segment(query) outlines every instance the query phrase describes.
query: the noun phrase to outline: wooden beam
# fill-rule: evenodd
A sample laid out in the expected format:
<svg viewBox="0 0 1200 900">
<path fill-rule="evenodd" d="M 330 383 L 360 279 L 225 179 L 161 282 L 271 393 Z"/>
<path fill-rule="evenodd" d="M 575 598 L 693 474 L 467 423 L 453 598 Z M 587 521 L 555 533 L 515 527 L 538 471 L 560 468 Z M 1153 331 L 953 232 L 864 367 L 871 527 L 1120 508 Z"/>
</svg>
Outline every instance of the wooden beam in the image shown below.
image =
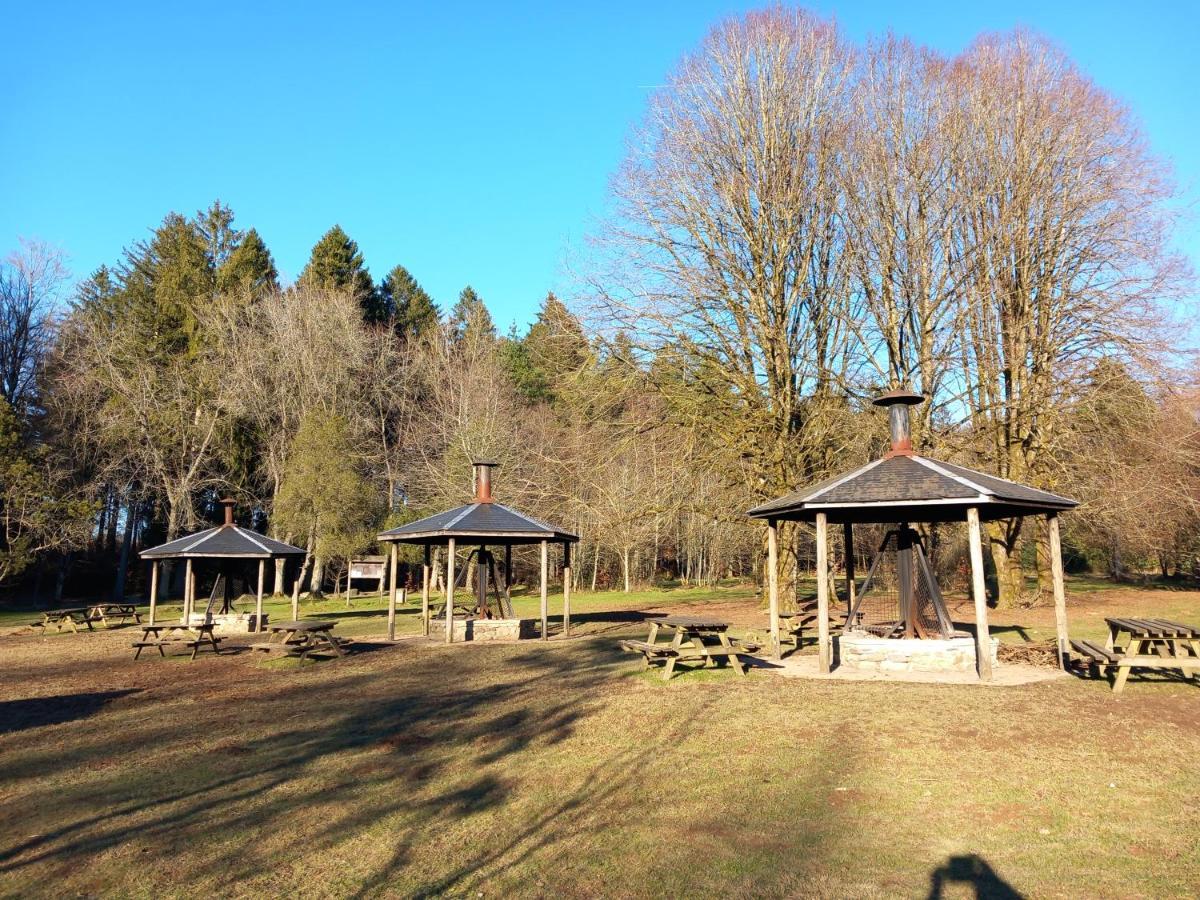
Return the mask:
<svg viewBox="0 0 1200 900">
<path fill-rule="evenodd" d="M 263 600 L 265 573 L 265 566 L 266 560 L 259 560 L 256 598 L 256 613 L 255 630 L 257 634 L 263 632 Z"/>
<path fill-rule="evenodd" d="M 1066 609 L 1064 576 L 1059 519 L 1057 513 L 1053 512 L 1046 515 L 1049 535 L 1049 548 L 1052 576 L 1059 664 L 1061 669 L 1066 670 L 1069 650 L 1069 640 Z"/>
<path fill-rule="evenodd" d="M 563 637 L 569 636 L 570 620 L 571 582 L 572 573 L 571 560 L 571 548 L 570 543 L 564 541 L 563 546 Z"/>
<path fill-rule="evenodd" d="M 187 558 L 185 566 L 184 607 L 183 625 L 190 625 L 191 611 L 191 606 L 194 601 L 193 596 L 194 587 L 193 562 L 191 558 Z"/>
<path fill-rule="evenodd" d="M 778 522 L 771 518 L 768 522 L 768 581 L 769 621 L 771 649 L 774 658 L 778 660 L 781 656 L 780 619 L 778 582 Z"/>
<path fill-rule="evenodd" d="M 819 666 L 821 674 L 828 674 L 832 668 L 832 649 L 829 626 L 829 580 L 827 515 L 823 513 L 816 513 L 816 556 L 818 608 L 817 613 Z"/>
<path fill-rule="evenodd" d="M 540 543 L 540 600 L 541 640 L 548 640 L 548 541 L 543 539 Z"/>
<path fill-rule="evenodd" d="M 982 541 L 979 514 L 977 507 L 970 507 L 967 511 L 967 517 L 972 575 L 972 590 L 975 608 L 977 667 L 981 682 L 992 680 L 991 645 L 987 619 L 986 595 L 982 549 Z"/>
<path fill-rule="evenodd" d="M 848 614 L 855 602 L 856 585 L 855 580 L 855 561 L 853 535 L 853 525 L 848 522 L 843 525 L 845 564 L 847 609 Z"/>
<path fill-rule="evenodd" d="M 151 570 L 150 602 L 149 611 L 149 619 L 148 624 L 152 625 L 156 624 L 155 619 L 157 603 L 159 572 L 160 561 L 152 561 Z"/>
<path fill-rule="evenodd" d="M 398 543 L 392 541 L 390 550 L 389 571 L 388 641 L 395 641 L 395 631 L 397 588 Z"/>
<path fill-rule="evenodd" d="M 422 585 L 422 618 L 424 633 L 428 638 L 430 627 L 429 602 L 430 583 L 432 575 L 432 547 L 427 542 L 424 546 Z"/>
<path fill-rule="evenodd" d="M 447 549 L 447 576 L 445 589 L 446 597 L 445 626 L 446 630 L 445 641 L 448 644 L 453 642 L 453 616 L 455 572 L 455 538 L 449 538 Z"/>
</svg>

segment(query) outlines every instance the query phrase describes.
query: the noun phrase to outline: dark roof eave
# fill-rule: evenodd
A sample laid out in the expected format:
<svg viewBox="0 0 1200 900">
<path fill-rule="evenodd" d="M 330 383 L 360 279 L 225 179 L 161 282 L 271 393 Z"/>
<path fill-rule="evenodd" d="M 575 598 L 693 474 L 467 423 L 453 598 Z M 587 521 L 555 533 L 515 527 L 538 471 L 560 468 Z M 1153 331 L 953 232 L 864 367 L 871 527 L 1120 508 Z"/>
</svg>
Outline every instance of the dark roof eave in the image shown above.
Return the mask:
<svg viewBox="0 0 1200 900">
<path fill-rule="evenodd" d="M 579 542 L 578 535 L 562 531 L 545 532 L 539 531 L 507 532 L 479 532 L 455 530 L 451 529 L 420 532 L 411 532 L 391 531 L 378 534 L 377 541 L 389 543 L 410 543 L 443 542 L 451 538 L 467 541 L 493 543 L 504 543 L 514 541 L 526 542 L 530 541 Z"/>
</svg>

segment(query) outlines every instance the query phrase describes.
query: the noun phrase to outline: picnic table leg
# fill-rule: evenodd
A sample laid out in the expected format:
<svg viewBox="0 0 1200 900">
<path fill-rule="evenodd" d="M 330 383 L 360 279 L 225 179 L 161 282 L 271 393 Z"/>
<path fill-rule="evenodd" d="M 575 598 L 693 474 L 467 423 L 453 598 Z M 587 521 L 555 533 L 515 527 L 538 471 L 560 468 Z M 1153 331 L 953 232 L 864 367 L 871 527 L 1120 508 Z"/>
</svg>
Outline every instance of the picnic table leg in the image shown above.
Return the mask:
<svg viewBox="0 0 1200 900">
<path fill-rule="evenodd" d="M 1122 691 L 1129 674 L 1132 666 L 1124 662 L 1117 665 L 1117 670 L 1112 689 L 1114 694 Z M 1125 652 L 1125 656 L 1134 656 L 1141 655 L 1145 642 L 1132 634 L 1127 650 Z"/>
<path fill-rule="evenodd" d="M 740 659 L 733 647 L 728 635 L 722 632 L 720 636 L 721 643 L 726 650 L 730 653 L 726 658 L 733 667 L 739 676 L 746 676 L 745 665 Z"/>
<path fill-rule="evenodd" d="M 675 650 L 677 654 L 669 656 L 664 667 L 663 682 L 669 681 L 672 675 L 678 655 L 679 648 L 682 646 L 683 636 L 683 629 L 677 629 L 673 640 L 669 646 Z"/>
<path fill-rule="evenodd" d="M 646 643 L 655 644 L 660 627 L 660 622 L 652 620 L 650 624 L 650 631 Z"/>
</svg>

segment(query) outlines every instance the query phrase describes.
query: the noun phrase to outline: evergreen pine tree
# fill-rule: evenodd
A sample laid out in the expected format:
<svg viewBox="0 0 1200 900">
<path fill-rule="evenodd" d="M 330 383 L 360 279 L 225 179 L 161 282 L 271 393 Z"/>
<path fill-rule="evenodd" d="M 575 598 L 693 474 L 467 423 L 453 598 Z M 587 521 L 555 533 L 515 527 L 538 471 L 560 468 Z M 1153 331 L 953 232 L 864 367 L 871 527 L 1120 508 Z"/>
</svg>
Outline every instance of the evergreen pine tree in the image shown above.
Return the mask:
<svg viewBox="0 0 1200 900">
<path fill-rule="evenodd" d="M 559 397 L 563 386 L 572 374 L 578 372 L 587 362 L 590 349 L 582 327 L 578 320 L 552 292 L 545 298 L 536 320 L 523 339 L 516 339 L 514 331 L 506 344 L 504 355 L 506 365 L 520 393 L 531 401 L 556 401 Z"/>
<path fill-rule="evenodd" d="M 197 211 L 194 221 L 197 229 L 206 244 L 209 258 L 214 267 L 223 266 L 242 239 L 244 234 L 233 226 L 234 214 L 231 208 L 217 200 L 206 210 Z"/>
<path fill-rule="evenodd" d="M 461 292 L 451 314 L 451 327 L 456 340 L 473 342 L 480 339 L 495 341 L 497 331 L 493 320 L 482 300 L 469 284 Z"/>
<path fill-rule="evenodd" d="M 224 294 L 250 298 L 260 297 L 266 292 L 278 289 L 278 274 L 271 254 L 256 230 L 251 228 L 245 234 L 241 241 L 229 254 L 224 263 L 216 270 L 216 288 Z"/>
<path fill-rule="evenodd" d="M 314 246 L 309 260 L 299 278 L 300 284 L 324 290 L 348 290 L 353 294 L 363 310 L 364 319 L 369 322 L 385 321 L 386 315 L 356 242 L 349 237 L 340 226 L 335 225 Z"/>
<path fill-rule="evenodd" d="M 418 338 L 437 325 L 440 319 L 440 311 L 427 293 L 402 265 L 397 265 L 391 270 L 380 284 L 378 292 L 384 308 L 391 317 L 396 334 L 406 339 Z"/>
</svg>

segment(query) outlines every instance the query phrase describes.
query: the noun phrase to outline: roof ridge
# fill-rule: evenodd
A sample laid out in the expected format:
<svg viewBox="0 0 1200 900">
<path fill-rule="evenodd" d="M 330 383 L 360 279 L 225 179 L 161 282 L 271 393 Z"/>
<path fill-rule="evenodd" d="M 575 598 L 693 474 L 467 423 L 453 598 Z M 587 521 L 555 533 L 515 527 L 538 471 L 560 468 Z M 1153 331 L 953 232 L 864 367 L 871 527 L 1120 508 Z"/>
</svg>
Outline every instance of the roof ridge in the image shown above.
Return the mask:
<svg viewBox="0 0 1200 900">
<path fill-rule="evenodd" d="M 189 552 L 208 540 L 221 530 L 221 526 L 215 526 L 203 531 L 190 536 L 194 541 L 183 548 L 181 552 Z"/>
<path fill-rule="evenodd" d="M 539 526 L 548 531 L 555 532 L 560 531 L 552 525 L 542 520 L 533 517 L 520 511 L 501 503 L 497 503 L 493 502 L 492 506 L 501 508 L 508 512 L 533 524 Z"/>
<path fill-rule="evenodd" d="M 918 463 L 933 471 L 974 490 L 981 494 L 994 498 L 997 493 L 964 477 L 942 468 L 936 461 L 919 455 L 913 455 L 911 458 Z"/>
<path fill-rule="evenodd" d="M 243 529 L 235 524 L 231 526 L 238 534 L 250 541 L 268 553 L 273 552 L 266 545 L 252 536 L 257 533 L 247 529 Z"/>
<path fill-rule="evenodd" d="M 828 484 L 815 492 L 804 496 L 801 501 L 805 503 L 811 502 L 817 498 L 850 480 L 878 466 L 889 458 L 885 456 L 869 462 L 853 470 L 832 483 Z"/>
</svg>

